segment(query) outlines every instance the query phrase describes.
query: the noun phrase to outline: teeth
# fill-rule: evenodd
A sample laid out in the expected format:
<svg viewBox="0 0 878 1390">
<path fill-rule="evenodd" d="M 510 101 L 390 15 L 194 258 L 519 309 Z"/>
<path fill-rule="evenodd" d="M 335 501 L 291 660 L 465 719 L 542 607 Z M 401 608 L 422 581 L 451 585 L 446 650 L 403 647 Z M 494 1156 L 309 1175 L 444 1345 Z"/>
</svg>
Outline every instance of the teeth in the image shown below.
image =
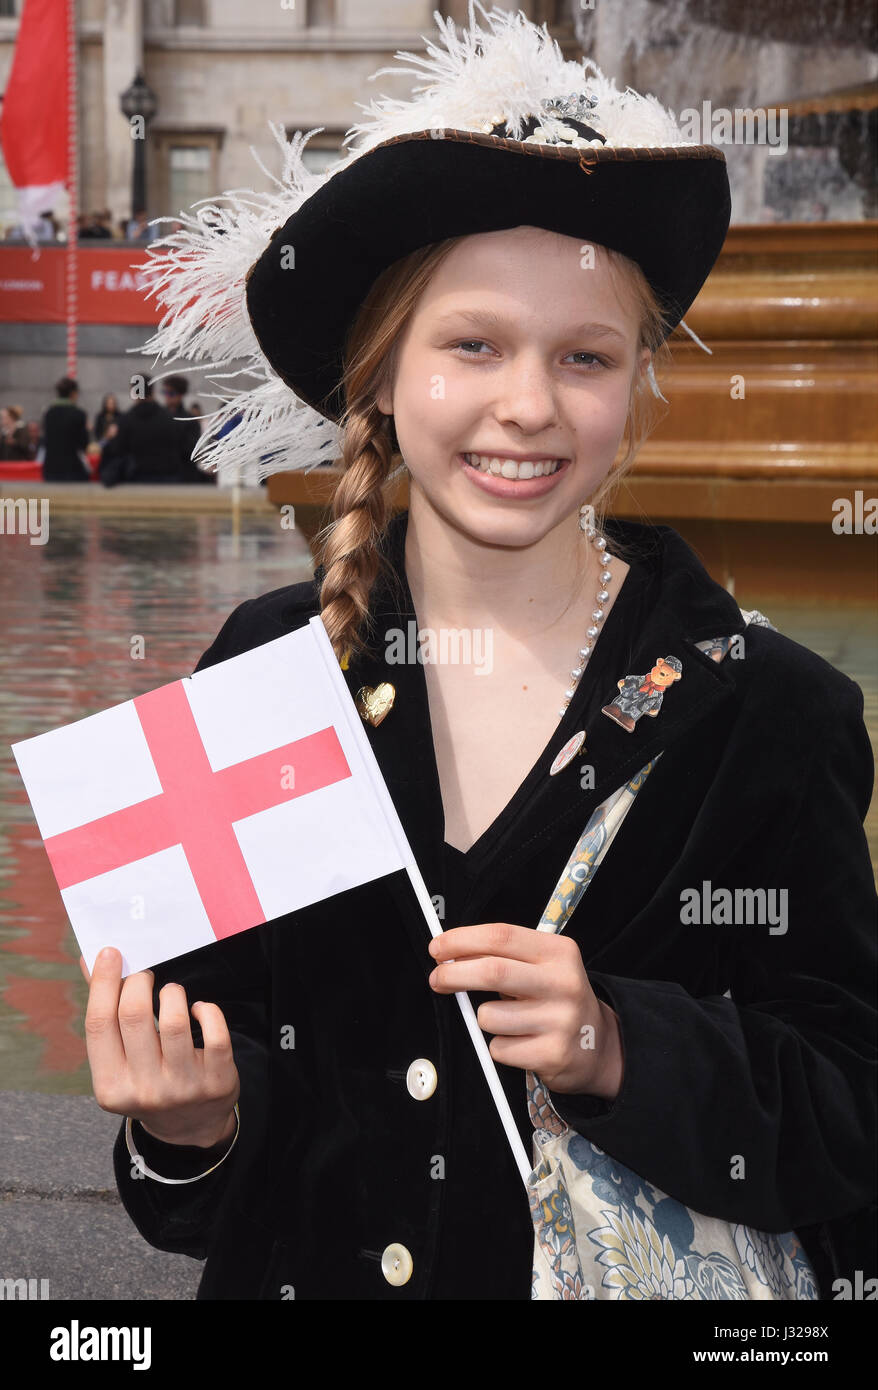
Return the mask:
<svg viewBox="0 0 878 1390">
<path fill-rule="evenodd" d="M 524 480 L 553 474 L 560 466 L 560 460 L 534 462 L 529 460 L 518 461 L 496 457 L 464 454 L 467 463 L 483 472 L 487 472 L 507 478 Z"/>
</svg>

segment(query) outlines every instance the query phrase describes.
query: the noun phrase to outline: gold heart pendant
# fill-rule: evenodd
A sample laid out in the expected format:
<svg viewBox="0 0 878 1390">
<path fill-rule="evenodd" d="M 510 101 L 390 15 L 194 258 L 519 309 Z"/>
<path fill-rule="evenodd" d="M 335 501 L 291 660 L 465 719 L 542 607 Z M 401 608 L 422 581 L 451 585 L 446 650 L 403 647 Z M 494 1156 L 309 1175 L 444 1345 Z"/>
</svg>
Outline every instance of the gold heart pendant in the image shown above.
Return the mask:
<svg viewBox="0 0 878 1390">
<path fill-rule="evenodd" d="M 378 687 L 364 686 L 358 691 L 355 700 L 356 705 L 362 719 L 375 727 L 380 725 L 392 708 L 395 698 L 395 688 L 390 682 L 383 682 Z"/>
</svg>

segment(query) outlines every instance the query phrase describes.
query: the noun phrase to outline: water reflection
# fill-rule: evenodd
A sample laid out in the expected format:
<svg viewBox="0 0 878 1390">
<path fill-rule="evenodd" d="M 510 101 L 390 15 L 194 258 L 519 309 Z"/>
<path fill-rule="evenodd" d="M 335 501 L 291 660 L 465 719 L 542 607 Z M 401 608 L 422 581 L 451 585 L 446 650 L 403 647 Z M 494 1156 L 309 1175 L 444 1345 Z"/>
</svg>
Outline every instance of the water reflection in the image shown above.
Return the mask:
<svg viewBox="0 0 878 1390">
<path fill-rule="evenodd" d="M 0 1088 L 83 1094 L 91 1091 L 83 1035 L 86 989 L 78 969 L 78 949 L 8 744 L 88 715 L 189 673 L 230 612 L 243 599 L 310 577 L 312 561 L 301 534 L 282 530 L 275 519 L 245 517 L 237 555 L 228 519 L 210 516 L 127 518 L 71 515 L 54 520 L 48 545 L 30 546 L 26 537 L 4 536 L 0 553 Z M 752 593 L 737 595 L 743 606 L 761 608 L 778 628 L 848 673 L 865 690 L 867 722 L 874 738 L 878 725 L 875 619 L 871 607 L 804 606 Z M 134 637 L 143 638 L 143 660 L 131 658 Z M 874 855 L 878 834 L 874 812 L 868 824 Z"/>
<path fill-rule="evenodd" d="M 49 543 L 31 546 L 26 536 L 3 535 L 0 553 L 0 1088 L 73 1093 L 91 1092 L 82 1025 L 87 993 L 78 968 L 78 949 L 8 744 L 94 713 L 190 672 L 232 609 L 244 599 L 311 576 L 309 547 L 298 532 L 281 530 L 275 517 L 244 516 L 237 544 L 228 518 L 213 516 L 62 516 L 52 517 Z"/>
</svg>

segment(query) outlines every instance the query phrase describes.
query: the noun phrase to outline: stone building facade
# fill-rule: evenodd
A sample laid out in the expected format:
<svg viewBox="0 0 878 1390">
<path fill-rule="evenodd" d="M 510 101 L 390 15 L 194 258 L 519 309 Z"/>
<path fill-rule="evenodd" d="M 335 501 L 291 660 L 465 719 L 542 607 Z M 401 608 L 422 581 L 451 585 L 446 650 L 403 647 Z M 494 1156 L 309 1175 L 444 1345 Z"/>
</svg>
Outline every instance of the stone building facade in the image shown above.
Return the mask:
<svg viewBox="0 0 878 1390">
<path fill-rule="evenodd" d="M 114 228 L 132 213 L 133 139 L 119 99 L 140 69 L 158 104 L 145 141 L 148 217 L 170 219 L 200 199 L 240 187 L 268 188 L 268 180 L 251 153 L 251 146 L 270 172 L 279 171 L 279 153 L 267 122 L 281 121 L 287 131 L 322 129 L 309 143 L 305 159 L 316 170 L 333 161 L 369 94 L 404 95 L 412 79 L 385 74 L 371 85 L 366 79 L 399 51 L 422 52 L 437 9 L 460 25 L 467 20 L 468 0 L 78 0 L 80 211 L 110 210 Z M 572 60 L 587 54 L 618 82 L 655 95 L 674 110 L 757 106 L 790 109 L 790 148 L 783 158 L 763 144 L 727 149 L 733 196 L 733 222 L 856 220 L 875 215 L 874 144 L 878 59 L 872 0 L 849 0 L 837 9 L 802 0 L 794 27 L 784 21 L 790 0 L 483 0 L 485 9 L 520 10 L 549 30 Z M 34 415 L 65 366 L 64 325 L 0 323 L 0 393 Z M 126 392 L 132 371 L 148 372 L 152 363 L 125 352 L 149 336 L 139 327 L 81 324 L 78 369 L 87 410 L 94 411 L 104 391 Z M 0 0 L 0 91 L 8 76 L 22 0 Z M 0 228 L 15 222 L 15 196 L 0 158 Z"/>
<path fill-rule="evenodd" d="M 252 145 L 267 164 L 277 153 L 268 120 L 283 121 L 288 132 L 323 128 L 310 142 L 306 162 L 319 169 L 339 156 L 343 134 L 360 115 L 355 103 L 370 90 L 367 76 L 390 61 L 395 50 L 424 51 L 423 35 L 434 29 L 433 12 L 437 9 L 460 22 L 466 19 L 467 0 L 285 0 L 78 0 L 80 147 L 80 210 L 110 209 L 114 226 L 131 214 L 132 138 L 128 120 L 120 111 L 120 96 L 140 70 L 157 100 L 157 114 L 148 127 L 146 146 L 148 216 L 172 216 L 201 198 L 231 187 L 262 186 L 264 178 L 249 150 Z M 538 22 L 547 21 L 556 37 L 573 39 L 572 8 L 562 0 L 516 0 L 499 8 L 522 9 Z M 10 65 L 21 0 L 0 0 L 0 84 L 4 83 Z M 4 172 L 0 196 L 0 222 L 14 221 L 14 193 Z M 386 77 L 380 91 L 405 91 L 405 81 Z"/>
<path fill-rule="evenodd" d="M 391 61 L 396 50 L 425 51 L 423 36 L 434 30 L 434 10 L 465 23 L 468 0 L 76 0 L 79 47 L 79 209 L 86 213 L 109 209 L 115 229 L 132 214 L 132 140 L 129 122 L 120 109 L 120 97 L 139 69 L 158 102 L 146 139 L 148 217 L 173 217 L 200 199 L 238 187 L 266 188 L 269 183 L 250 152 L 251 145 L 271 172 L 279 171 L 279 152 L 267 122 L 282 121 L 287 133 L 323 128 L 309 143 L 305 161 L 318 170 L 339 156 L 343 135 L 360 114 L 355 102 L 368 100 L 368 93 L 404 94 L 411 79 L 386 77 L 371 85 L 368 76 Z M 3 323 L 0 309 L 0 400 L 21 405 L 27 418 L 38 419 L 53 395 L 53 382 L 65 372 L 66 342 L 63 324 Z M 133 374 L 151 375 L 155 364 L 134 351 L 150 334 L 144 326 L 81 324 L 78 329 L 77 373 L 81 404 L 92 419 L 108 391 L 125 400 Z M 502 9 L 522 10 L 539 23 L 545 22 L 573 58 L 579 53 L 572 17 L 578 0 L 494 0 Z M 22 0 L 0 0 L 0 91 L 8 76 Z M 0 228 L 16 223 L 15 194 L 0 158 Z M 193 374 L 188 401 L 214 410 L 209 387 Z M 55 209 L 59 221 L 66 223 L 65 197 Z M 149 239 L 169 230 L 167 226 L 153 229 Z"/>
</svg>

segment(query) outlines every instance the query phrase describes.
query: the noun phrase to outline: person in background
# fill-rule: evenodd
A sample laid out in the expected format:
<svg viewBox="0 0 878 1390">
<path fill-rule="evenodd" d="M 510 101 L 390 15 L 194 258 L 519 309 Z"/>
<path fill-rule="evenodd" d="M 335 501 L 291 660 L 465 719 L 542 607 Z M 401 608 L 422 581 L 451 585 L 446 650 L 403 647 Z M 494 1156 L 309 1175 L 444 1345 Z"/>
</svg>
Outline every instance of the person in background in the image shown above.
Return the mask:
<svg viewBox="0 0 878 1390">
<path fill-rule="evenodd" d="M 91 475 L 81 456 L 89 442 L 86 413 L 78 405 L 78 381 L 65 375 L 56 383 L 56 399 L 45 412 L 42 424 L 42 439 L 44 448 L 43 477 L 45 481 L 65 481 L 88 482 Z"/>
<path fill-rule="evenodd" d="M 103 397 L 100 409 L 95 418 L 92 430 L 94 441 L 102 445 L 110 438 L 117 428 L 122 417 L 122 413 L 119 409 L 116 395 L 108 394 Z"/>
<path fill-rule="evenodd" d="M 95 231 L 95 235 L 107 239 L 111 240 L 115 238 L 115 234 L 113 228 L 112 212 L 108 209 L 104 209 L 103 211 L 96 213 L 94 219 Z"/>
<path fill-rule="evenodd" d="M 107 486 L 125 482 L 148 483 L 175 483 L 189 481 L 187 444 L 179 424 L 161 404 L 154 399 L 152 383 L 146 383 L 144 398 L 137 401 L 120 419 L 118 429 L 104 444 L 99 469 L 101 481 Z"/>
<path fill-rule="evenodd" d="M 0 461 L 27 461 L 34 457 L 35 449 L 32 453 L 27 429 L 23 423 L 23 412 L 21 406 L 10 405 L 0 409 Z"/>
<path fill-rule="evenodd" d="M 165 407 L 175 419 L 181 432 L 186 461 L 185 474 L 181 480 L 189 482 L 215 484 L 216 478 L 214 474 L 205 474 L 192 460 L 192 453 L 200 437 L 201 432 L 200 423 L 185 406 L 184 402 L 189 386 L 187 378 L 179 375 L 174 375 L 164 379 L 161 389 Z"/>
<path fill-rule="evenodd" d="M 146 210 L 139 208 L 128 223 L 126 231 L 127 240 L 136 242 L 152 240 L 154 235 L 148 225 L 148 216 Z"/>
<path fill-rule="evenodd" d="M 42 448 L 41 433 L 41 426 L 39 420 L 27 420 L 26 427 L 30 459 L 38 459 L 38 451 Z"/>
<path fill-rule="evenodd" d="M 105 230 L 100 227 L 99 222 L 99 214 L 95 212 L 88 214 L 82 214 L 79 219 L 79 228 L 78 235 L 80 240 L 103 238 L 106 234 Z"/>
<path fill-rule="evenodd" d="M 54 242 L 58 236 L 58 227 L 51 210 L 44 210 L 39 215 L 33 227 L 33 236 L 37 242 Z M 6 240 L 21 241 L 26 240 L 24 227 L 19 223 L 12 227 L 7 233 Z"/>
</svg>

